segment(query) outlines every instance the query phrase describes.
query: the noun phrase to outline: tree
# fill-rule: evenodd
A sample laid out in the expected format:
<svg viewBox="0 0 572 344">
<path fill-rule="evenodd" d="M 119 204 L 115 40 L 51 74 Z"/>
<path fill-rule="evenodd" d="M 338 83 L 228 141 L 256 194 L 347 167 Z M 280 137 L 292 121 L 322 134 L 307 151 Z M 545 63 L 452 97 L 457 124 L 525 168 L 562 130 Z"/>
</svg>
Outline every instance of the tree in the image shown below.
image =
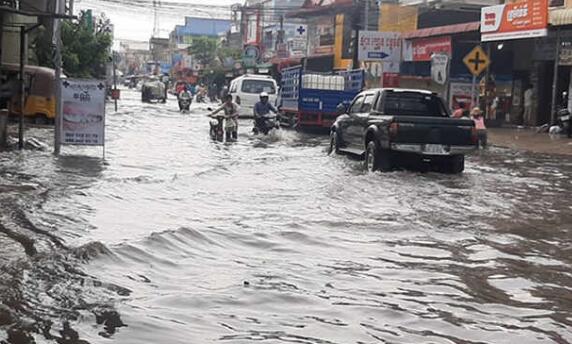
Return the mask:
<svg viewBox="0 0 572 344">
<path fill-rule="evenodd" d="M 101 78 L 105 77 L 106 71 L 105 67 L 109 60 L 110 50 L 112 39 L 109 31 L 110 25 L 110 21 L 104 17 L 98 21 L 94 28 L 90 21 L 91 15 L 87 12 L 81 12 L 79 21 L 75 22 L 69 21 L 62 21 L 61 34 L 63 46 L 62 53 L 63 72 L 69 77 L 88 78 Z M 53 46 L 50 45 L 51 40 L 48 30 L 43 30 L 39 34 L 35 42 L 35 47 L 38 63 L 43 66 L 53 66 L 51 59 L 53 55 Z"/>
<path fill-rule="evenodd" d="M 193 38 L 191 46 L 189 48 L 189 52 L 201 65 L 207 66 L 214 62 L 214 60 L 217 56 L 218 43 L 215 39 L 207 37 L 196 37 L 198 38 Z"/>
</svg>

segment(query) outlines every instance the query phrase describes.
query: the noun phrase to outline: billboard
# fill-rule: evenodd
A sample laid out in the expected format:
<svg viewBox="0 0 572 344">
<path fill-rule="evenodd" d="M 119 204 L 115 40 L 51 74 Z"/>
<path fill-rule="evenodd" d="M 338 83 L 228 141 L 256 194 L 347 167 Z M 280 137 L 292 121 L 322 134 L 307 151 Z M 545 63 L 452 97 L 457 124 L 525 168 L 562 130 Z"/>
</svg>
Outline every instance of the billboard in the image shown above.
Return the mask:
<svg viewBox="0 0 572 344">
<path fill-rule="evenodd" d="M 444 55 L 452 56 L 452 42 L 450 36 L 445 36 L 441 37 L 425 38 L 410 40 L 405 40 L 404 45 L 404 61 L 431 61 L 431 56 L 436 53 L 446 54 Z"/>
<path fill-rule="evenodd" d="M 105 113 L 105 86 L 101 81 L 95 80 L 82 80 L 64 79 L 61 86 L 62 92 L 62 100 L 61 143 L 69 145 L 104 145 Z"/>
<path fill-rule="evenodd" d="M 358 50 L 358 59 L 361 61 L 401 61 L 401 38 L 400 33 L 396 32 L 361 31 L 359 31 Z"/>
<path fill-rule="evenodd" d="M 378 26 L 380 31 L 389 32 L 399 32 L 404 33 L 414 31 L 417 29 L 418 23 L 418 9 L 414 6 L 404 6 L 398 3 L 380 3 L 380 13 Z"/>
<path fill-rule="evenodd" d="M 487 7 L 481 9 L 481 41 L 490 41 L 507 40 L 540 37 L 546 36 L 548 32 L 547 28 L 548 24 L 548 0 L 528 0 L 519 2 Z"/>
</svg>

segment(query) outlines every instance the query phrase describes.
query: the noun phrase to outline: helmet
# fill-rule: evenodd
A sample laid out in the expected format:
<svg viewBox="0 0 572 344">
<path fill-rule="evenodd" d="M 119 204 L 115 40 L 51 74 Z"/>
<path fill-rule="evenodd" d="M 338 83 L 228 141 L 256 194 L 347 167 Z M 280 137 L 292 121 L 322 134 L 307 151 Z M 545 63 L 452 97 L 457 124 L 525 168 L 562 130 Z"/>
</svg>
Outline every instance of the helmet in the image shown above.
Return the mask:
<svg viewBox="0 0 572 344">
<path fill-rule="evenodd" d="M 260 94 L 260 98 L 268 98 L 269 96 L 267 92 L 263 92 Z"/>
</svg>

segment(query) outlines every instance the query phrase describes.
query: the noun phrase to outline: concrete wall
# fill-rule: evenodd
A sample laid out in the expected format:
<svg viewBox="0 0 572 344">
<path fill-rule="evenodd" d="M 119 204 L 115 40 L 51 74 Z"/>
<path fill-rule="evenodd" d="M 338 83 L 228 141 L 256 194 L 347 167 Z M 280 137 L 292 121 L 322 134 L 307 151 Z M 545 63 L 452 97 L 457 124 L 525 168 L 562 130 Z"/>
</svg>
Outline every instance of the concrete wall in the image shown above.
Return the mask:
<svg viewBox="0 0 572 344">
<path fill-rule="evenodd" d="M 31 17 L 14 14 L 4 14 L 3 21 L 3 27 L 1 43 L 1 63 L 20 63 L 20 29 L 17 27 L 11 27 L 8 25 L 17 23 L 19 24 L 26 23 L 30 25 L 34 24 L 38 21 L 35 17 Z"/>
</svg>

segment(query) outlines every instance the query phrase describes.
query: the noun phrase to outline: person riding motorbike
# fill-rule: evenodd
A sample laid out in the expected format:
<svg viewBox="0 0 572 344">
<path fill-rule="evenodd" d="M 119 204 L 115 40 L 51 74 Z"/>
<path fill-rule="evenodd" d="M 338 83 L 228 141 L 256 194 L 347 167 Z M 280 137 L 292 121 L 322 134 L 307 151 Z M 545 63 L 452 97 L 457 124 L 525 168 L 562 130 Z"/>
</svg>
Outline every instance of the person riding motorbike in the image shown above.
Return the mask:
<svg viewBox="0 0 572 344">
<path fill-rule="evenodd" d="M 234 102 L 231 95 L 227 95 L 224 100 L 224 103 L 217 109 L 212 112 L 209 116 L 213 117 L 217 117 L 216 114 L 224 110 L 224 117 L 226 120 L 224 124 L 224 129 L 226 136 L 227 141 L 233 140 L 237 140 L 238 136 L 238 119 L 240 107 Z"/>
<path fill-rule="evenodd" d="M 179 110 L 181 111 L 186 110 L 188 111 L 192 102 L 192 96 L 191 94 L 188 90 L 184 89 L 177 95 L 178 100 Z"/>
<path fill-rule="evenodd" d="M 254 126 L 253 131 L 256 133 L 261 132 L 266 135 L 272 128 L 267 128 L 267 119 L 271 116 L 269 116 L 272 111 L 276 116 L 278 113 L 277 109 L 269 102 L 269 96 L 267 92 L 262 92 L 259 97 L 260 97 L 260 101 L 255 104 L 254 111 Z"/>
</svg>

